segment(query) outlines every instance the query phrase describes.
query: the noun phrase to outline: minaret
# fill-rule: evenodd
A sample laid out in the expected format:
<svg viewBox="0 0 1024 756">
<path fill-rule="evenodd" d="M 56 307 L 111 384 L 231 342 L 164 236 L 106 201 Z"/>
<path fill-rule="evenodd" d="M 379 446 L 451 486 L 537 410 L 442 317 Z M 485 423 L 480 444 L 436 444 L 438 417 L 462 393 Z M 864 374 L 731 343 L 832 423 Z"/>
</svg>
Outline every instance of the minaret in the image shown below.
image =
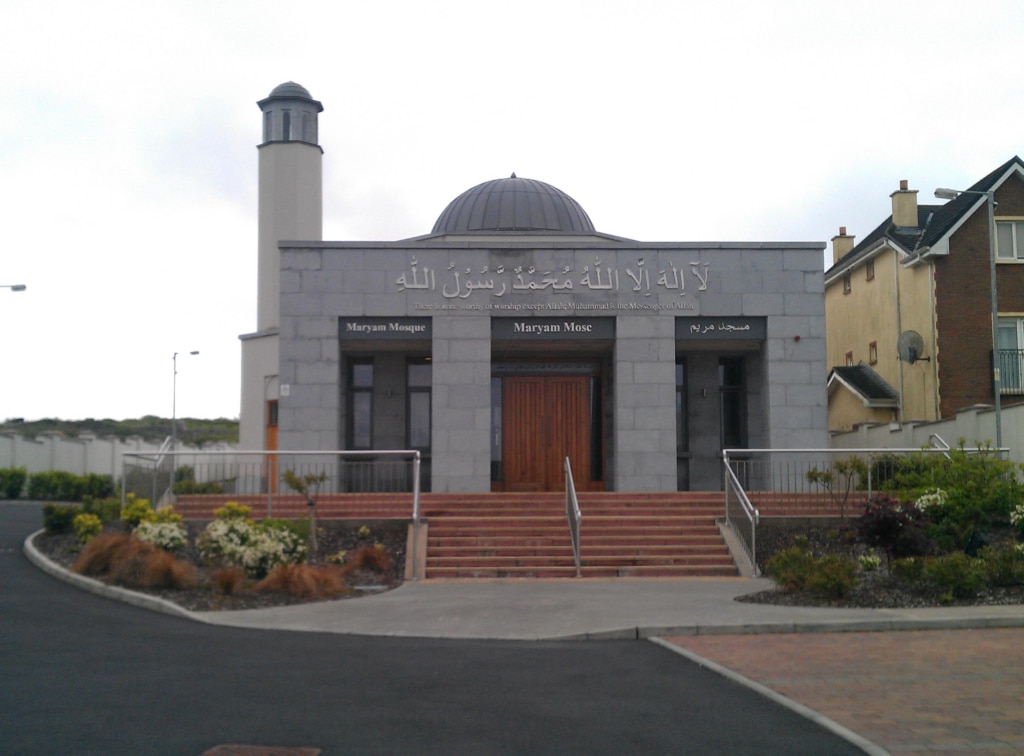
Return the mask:
<svg viewBox="0 0 1024 756">
<path fill-rule="evenodd" d="M 258 104 L 263 114 L 263 142 L 259 145 L 258 198 L 258 276 L 257 331 L 241 335 L 241 395 L 239 448 L 245 450 L 276 449 L 276 414 L 279 395 L 279 373 L 280 260 L 279 245 L 281 241 L 322 240 L 322 150 L 318 143 L 318 114 L 324 109 L 305 88 L 292 81 L 278 86 Z"/>
<path fill-rule="evenodd" d="M 267 98 L 258 103 L 263 115 L 263 142 L 259 145 L 258 296 L 257 330 L 262 332 L 279 326 L 279 258 L 278 243 L 283 240 L 322 240 L 322 150 L 318 143 L 318 115 L 323 109 L 321 103 L 313 99 L 305 88 L 292 81 L 276 86 Z"/>
</svg>

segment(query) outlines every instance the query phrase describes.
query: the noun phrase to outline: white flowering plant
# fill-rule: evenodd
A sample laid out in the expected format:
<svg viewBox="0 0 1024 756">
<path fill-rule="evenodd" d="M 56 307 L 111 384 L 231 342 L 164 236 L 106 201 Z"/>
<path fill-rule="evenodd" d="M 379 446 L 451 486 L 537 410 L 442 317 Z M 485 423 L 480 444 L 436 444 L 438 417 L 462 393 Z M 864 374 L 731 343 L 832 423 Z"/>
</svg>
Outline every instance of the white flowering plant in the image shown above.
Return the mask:
<svg viewBox="0 0 1024 756">
<path fill-rule="evenodd" d="M 249 577 L 258 578 L 266 576 L 273 567 L 279 564 L 297 563 L 303 560 L 307 553 L 307 546 L 302 537 L 289 528 L 274 524 L 261 524 L 242 518 L 217 519 L 209 524 L 197 540 L 197 547 L 204 560 L 215 563 L 220 562 L 241 567 Z"/>
<path fill-rule="evenodd" d="M 1024 504 L 1017 504 L 1010 513 L 1010 521 L 1016 530 L 1019 536 L 1024 537 Z"/>
<path fill-rule="evenodd" d="M 142 521 L 134 531 L 134 536 L 140 540 L 150 543 L 166 551 L 174 551 L 184 548 L 187 542 L 187 532 L 184 526 L 179 522 L 168 522 Z"/>
<path fill-rule="evenodd" d="M 922 513 L 927 513 L 936 509 L 940 509 L 946 504 L 947 498 L 946 492 L 940 488 L 934 488 L 927 491 L 917 498 L 914 503 L 915 508 Z"/>
<path fill-rule="evenodd" d="M 866 572 L 876 571 L 882 562 L 879 556 L 873 553 L 860 555 L 858 559 L 861 569 Z"/>
</svg>

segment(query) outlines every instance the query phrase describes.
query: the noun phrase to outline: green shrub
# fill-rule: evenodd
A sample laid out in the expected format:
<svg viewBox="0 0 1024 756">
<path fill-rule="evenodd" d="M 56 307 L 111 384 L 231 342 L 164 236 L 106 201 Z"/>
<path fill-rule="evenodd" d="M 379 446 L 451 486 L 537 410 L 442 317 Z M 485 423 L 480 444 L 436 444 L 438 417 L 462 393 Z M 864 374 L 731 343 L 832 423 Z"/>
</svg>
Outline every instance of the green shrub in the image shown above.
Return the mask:
<svg viewBox="0 0 1024 756">
<path fill-rule="evenodd" d="M 98 516 L 103 523 L 108 523 L 120 519 L 121 503 L 119 497 L 94 498 L 88 495 L 83 497 L 82 508 L 83 511 Z"/>
<path fill-rule="evenodd" d="M 84 482 L 81 477 L 64 471 L 46 471 L 29 475 L 28 482 L 28 498 L 35 500 L 50 500 L 66 502 L 75 502 L 81 500 L 84 490 Z"/>
<path fill-rule="evenodd" d="M 121 510 L 120 517 L 128 528 L 133 529 L 137 527 L 140 523 L 149 519 L 155 515 L 149 500 L 141 498 L 137 498 L 132 494 L 128 494 L 126 498 L 126 504 Z"/>
<path fill-rule="evenodd" d="M 223 486 L 215 482 L 198 482 L 190 480 L 176 482 L 173 487 L 173 493 L 177 495 L 202 494 L 223 494 Z"/>
<path fill-rule="evenodd" d="M 72 522 L 73 528 L 78 539 L 83 544 L 87 543 L 102 532 L 103 524 L 99 517 L 93 514 L 87 513 L 82 513 L 75 516 Z"/>
<path fill-rule="evenodd" d="M 766 570 L 768 574 L 783 591 L 799 591 L 804 590 L 809 576 L 814 567 L 815 560 L 807 550 L 798 546 L 793 546 L 778 552 L 767 561 Z"/>
<path fill-rule="evenodd" d="M 916 583 L 921 580 L 924 572 L 925 559 L 918 557 L 907 557 L 909 558 L 898 559 L 893 561 L 890 566 L 890 571 L 892 575 L 898 579 L 907 583 Z"/>
<path fill-rule="evenodd" d="M 62 534 L 72 532 L 74 519 L 82 513 L 81 506 L 73 504 L 59 504 L 49 503 L 43 506 L 43 525 L 46 532 L 50 534 Z"/>
<path fill-rule="evenodd" d="M 954 598 L 968 598 L 977 594 L 985 584 L 985 575 L 981 560 L 974 559 L 962 553 L 956 552 L 941 556 L 929 558 L 925 561 L 922 577 L 925 582 L 936 590 L 940 596 L 950 596 Z"/>
<path fill-rule="evenodd" d="M 814 565 L 806 579 L 806 589 L 812 593 L 834 599 L 844 598 L 857 585 L 857 563 L 850 558 L 838 555 L 826 555 L 814 561 Z"/>
<path fill-rule="evenodd" d="M 885 489 L 902 491 L 915 499 L 938 488 L 945 492 L 945 502 L 928 513 L 932 524 L 928 528 L 929 535 L 947 550 L 962 549 L 973 531 L 989 529 L 993 521 L 1004 521 L 1019 503 L 1024 502 L 1024 488 L 1017 478 L 1018 466 L 1002 459 L 991 447 L 982 446 L 978 453 L 966 453 L 962 440 L 959 448 L 950 450 L 949 459 L 936 454 L 913 455 L 897 466 L 885 484 Z"/>
<path fill-rule="evenodd" d="M 28 476 L 27 469 L 23 467 L 15 468 L 0 468 L 0 499 L 16 499 L 20 498 L 24 490 Z"/>
<path fill-rule="evenodd" d="M 86 497 L 97 499 L 106 499 L 114 496 L 116 488 L 112 477 L 108 475 L 88 474 L 82 477 L 81 482 L 82 500 L 84 501 Z"/>
<path fill-rule="evenodd" d="M 240 505 L 236 502 L 229 501 L 225 503 L 223 507 L 214 510 L 214 516 L 220 520 L 243 519 L 248 519 L 251 512 L 251 508 L 244 505 Z"/>
<path fill-rule="evenodd" d="M 143 522 L 160 523 L 182 523 L 183 517 L 174 510 L 173 506 L 168 505 L 160 508 L 154 511 L 148 516 L 144 518 Z"/>
<path fill-rule="evenodd" d="M 1004 543 L 999 545 L 983 548 L 980 554 L 987 583 L 992 586 L 1011 586 L 1024 584 L 1024 548 L 1021 544 L 1011 543 Z"/>
</svg>

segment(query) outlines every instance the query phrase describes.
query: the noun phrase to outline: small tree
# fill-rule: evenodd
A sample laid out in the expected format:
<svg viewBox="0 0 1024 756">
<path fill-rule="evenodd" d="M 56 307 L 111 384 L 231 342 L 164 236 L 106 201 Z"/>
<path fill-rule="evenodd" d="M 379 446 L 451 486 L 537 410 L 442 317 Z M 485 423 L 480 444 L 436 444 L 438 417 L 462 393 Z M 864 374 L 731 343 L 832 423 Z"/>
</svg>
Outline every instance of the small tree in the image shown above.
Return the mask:
<svg viewBox="0 0 1024 756">
<path fill-rule="evenodd" d="M 838 505 L 841 521 L 845 523 L 845 508 L 856 479 L 867 472 L 866 462 L 855 456 L 848 459 L 835 462 L 830 469 L 822 471 L 816 467 L 811 469 L 805 476 L 808 482 L 825 488 L 833 502 Z"/>
<path fill-rule="evenodd" d="M 315 512 L 316 502 L 314 498 L 319 488 L 327 479 L 327 473 L 311 474 L 300 476 L 290 469 L 284 471 L 283 478 L 285 483 L 294 491 L 302 495 L 306 500 L 309 514 L 310 530 L 310 560 L 318 550 Z"/>
</svg>

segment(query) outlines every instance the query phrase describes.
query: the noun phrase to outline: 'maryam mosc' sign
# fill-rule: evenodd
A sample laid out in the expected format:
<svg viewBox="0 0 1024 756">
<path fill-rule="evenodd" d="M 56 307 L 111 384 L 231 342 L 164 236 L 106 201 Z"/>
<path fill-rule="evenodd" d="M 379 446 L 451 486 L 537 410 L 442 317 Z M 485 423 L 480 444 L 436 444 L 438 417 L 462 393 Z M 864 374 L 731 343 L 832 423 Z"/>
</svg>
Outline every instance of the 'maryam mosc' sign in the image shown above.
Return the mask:
<svg viewBox="0 0 1024 756">
<path fill-rule="evenodd" d="M 395 340 L 422 339 L 429 340 L 432 336 L 432 322 L 430 318 L 419 318 L 399 317 L 391 318 L 369 317 L 358 317 L 356 318 L 340 318 L 339 323 L 339 335 L 342 340 Z"/>
<path fill-rule="evenodd" d="M 593 317 L 582 318 L 562 317 L 532 318 L 491 318 L 492 340 L 510 340 L 527 341 L 532 339 L 555 340 L 563 339 L 582 340 L 592 339 L 597 340 L 615 339 L 614 319 Z"/>
</svg>

